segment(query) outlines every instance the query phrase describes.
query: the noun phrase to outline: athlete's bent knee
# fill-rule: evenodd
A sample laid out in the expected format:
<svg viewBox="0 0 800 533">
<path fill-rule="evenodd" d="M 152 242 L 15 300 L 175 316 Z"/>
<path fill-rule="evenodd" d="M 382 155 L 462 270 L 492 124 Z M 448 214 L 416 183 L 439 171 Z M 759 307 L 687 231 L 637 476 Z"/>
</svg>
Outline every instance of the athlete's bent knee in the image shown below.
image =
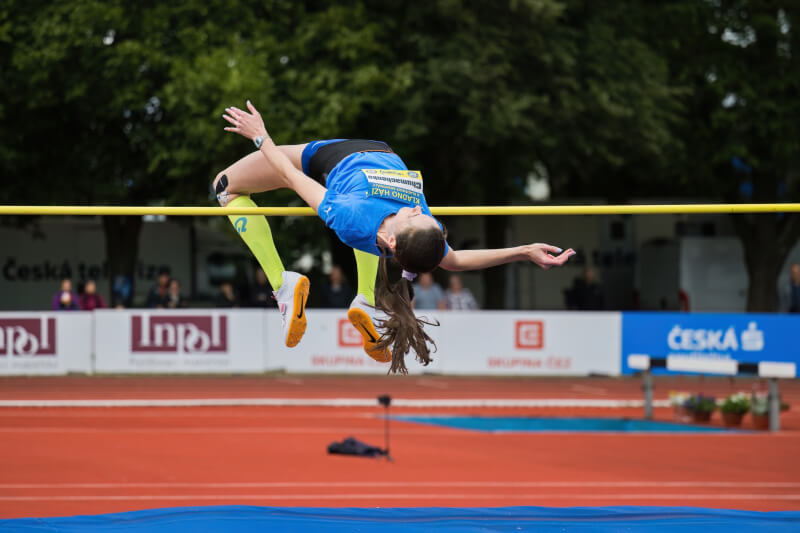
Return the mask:
<svg viewBox="0 0 800 533">
<path fill-rule="evenodd" d="M 214 194 L 222 207 L 225 207 L 229 201 L 233 199 L 233 196 L 229 194 L 228 190 L 229 182 L 227 176 L 223 171 L 216 176 L 211 185 L 212 194 Z"/>
</svg>

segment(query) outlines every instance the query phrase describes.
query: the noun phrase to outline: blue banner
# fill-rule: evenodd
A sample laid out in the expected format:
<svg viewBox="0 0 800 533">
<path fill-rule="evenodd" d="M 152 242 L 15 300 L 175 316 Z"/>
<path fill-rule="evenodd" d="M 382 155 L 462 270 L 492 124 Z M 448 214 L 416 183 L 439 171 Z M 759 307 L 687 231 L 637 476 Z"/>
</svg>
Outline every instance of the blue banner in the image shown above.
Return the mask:
<svg viewBox="0 0 800 533">
<path fill-rule="evenodd" d="M 629 354 L 646 354 L 655 358 L 662 358 L 672 355 L 714 359 L 731 359 L 745 363 L 757 363 L 763 361 L 794 362 L 800 365 L 800 315 L 728 313 L 682 313 L 624 312 L 622 319 L 622 374 L 634 373 L 628 366 L 627 359 Z M 655 369 L 655 372 L 668 372 L 664 369 Z"/>
</svg>

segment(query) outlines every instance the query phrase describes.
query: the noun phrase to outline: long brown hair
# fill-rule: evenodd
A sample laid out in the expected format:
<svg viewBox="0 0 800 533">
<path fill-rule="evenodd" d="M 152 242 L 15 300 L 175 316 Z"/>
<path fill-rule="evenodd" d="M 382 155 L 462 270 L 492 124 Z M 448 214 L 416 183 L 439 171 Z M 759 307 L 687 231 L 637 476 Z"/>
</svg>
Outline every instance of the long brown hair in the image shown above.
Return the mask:
<svg viewBox="0 0 800 533">
<path fill-rule="evenodd" d="M 391 350 L 392 359 L 389 372 L 407 374 L 405 356 L 411 349 L 415 352 L 417 360 L 426 366 L 432 361 L 428 342 L 436 349 L 435 343 L 423 329 L 424 325 L 439 325 L 438 322 L 416 317 L 411 305 L 413 298 L 413 286 L 410 280 L 402 278 L 392 284 L 389 280 L 386 255 L 380 258 L 380 282 L 376 291 L 376 307 L 385 313 L 387 317 L 378 324 L 384 331 L 377 344 L 379 348 Z M 444 256 L 445 248 L 446 230 L 437 228 L 411 229 L 402 234 L 395 235 L 396 241 L 394 257 L 404 270 L 416 274 L 432 271 L 438 266 Z"/>
</svg>

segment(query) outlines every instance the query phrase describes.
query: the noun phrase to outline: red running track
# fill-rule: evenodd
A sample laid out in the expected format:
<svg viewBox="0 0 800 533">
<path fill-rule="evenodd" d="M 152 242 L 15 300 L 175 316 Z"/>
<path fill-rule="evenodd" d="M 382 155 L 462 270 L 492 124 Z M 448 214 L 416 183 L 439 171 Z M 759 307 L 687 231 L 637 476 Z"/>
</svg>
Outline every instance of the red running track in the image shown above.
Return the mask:
<svg viewBox="0 0 800 533">
<path fill-rule="evenodd" d="M 798 381 L 782 384 L 783 398 L 796 407 L 782 418 L 785 430 L 778 434 L 493 434 L 393 422 L 391 447 L 395 462 L 326 455 L 328 443 L 352 435 L 378 446 L 384 441 L 380 408 L 280 407 L 0 408 L 0 518 L 92 514 L 160 507 L 227 504 L 336 507 L 465 506 L 539 505 L 544 506 L 678 505 L 759 510 L 800 510 L 800 426 Z M 325 398 L 372 398 L 386 392 L 398 398 L 555 398 L 640 399 L 640 381 L 633 379 L 517 379 L 273 376 L 269 377 L 122 377 L 0 378 L 0 399 Z M 460 409 L 436 409 L 436 413 L 526 415 L 641 416 L 639 409 Z M 720 395 L 751 388 L 753 380 L 658 379 L 657 399 L 672 389 Z M 667 421 L 672 413 L 662 408 L 656 416 Z M 431 413 L 407 408 L 394 413 Z"/>
</svg>

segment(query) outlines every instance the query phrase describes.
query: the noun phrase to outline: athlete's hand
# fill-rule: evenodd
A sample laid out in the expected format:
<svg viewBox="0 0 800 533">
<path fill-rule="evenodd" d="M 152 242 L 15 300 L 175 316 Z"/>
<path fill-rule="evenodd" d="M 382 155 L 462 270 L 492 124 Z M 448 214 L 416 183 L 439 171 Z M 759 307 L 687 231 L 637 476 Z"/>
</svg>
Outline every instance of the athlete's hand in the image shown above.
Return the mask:
<svg viewBox="0 0 800 533">
<path fill-rule="evenodd" d="M 232 125 L 231 127 L 225 127 L 224 130 L 230 132 L 237 133 L 251 140 L 259 136 L 267 140 L 269 137 L 262 118 L 260 114 L 248 99 L 246 103 L 249 113 L 236 107 L 229 107 L 225 109 L 224 119 Z"/>
<path fill-rule="evenodd" d="M 539 243 L 526 246 L 526 254 L 530 261 L 538 265 L 542 268 L 546 270 L 554 266 L 563 266 L 570 258 L 577 253 L 572 249 L 563 250 L 555 246 Z"/>
</svg>

